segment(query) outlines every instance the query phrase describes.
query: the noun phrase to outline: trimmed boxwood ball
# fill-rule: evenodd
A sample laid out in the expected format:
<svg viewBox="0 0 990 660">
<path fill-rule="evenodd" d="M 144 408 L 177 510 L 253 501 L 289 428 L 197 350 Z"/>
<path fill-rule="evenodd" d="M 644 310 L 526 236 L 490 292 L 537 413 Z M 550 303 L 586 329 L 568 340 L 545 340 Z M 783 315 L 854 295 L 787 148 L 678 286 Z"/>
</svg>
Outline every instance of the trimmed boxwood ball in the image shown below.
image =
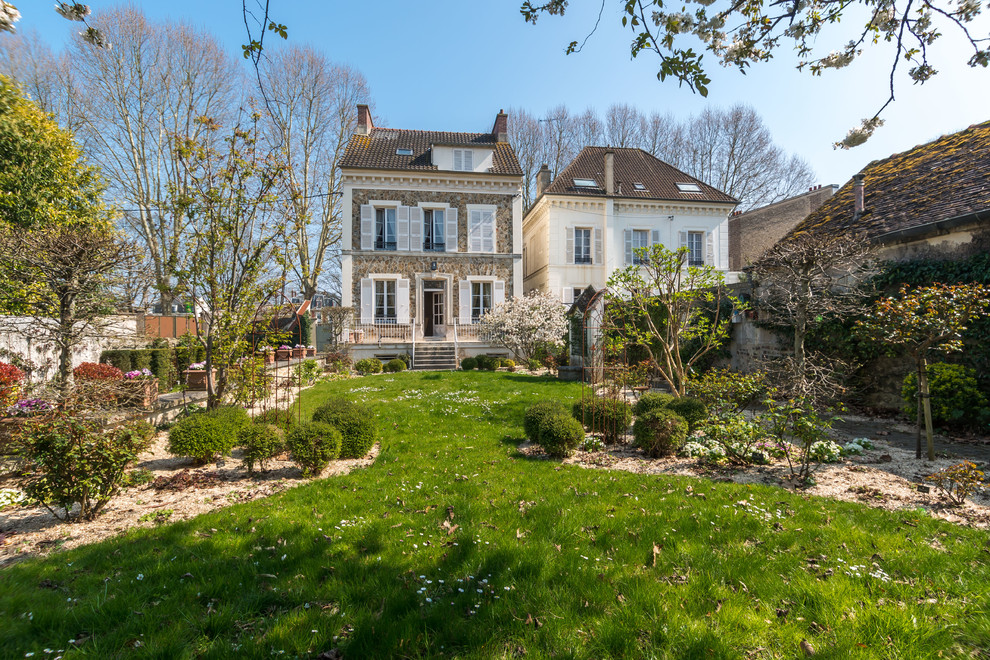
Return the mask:
<svg viewBox="0 0 990 660">
<path fill-rule="evenodd" d="M 401 359 L 395 358 L 386 363 L 384 367 L 384 371 L 390 373 L 394 373 L 402 371 L 407 368 L 406 362 Z"/>
<path fill-rule="evenodd" d="M 523 425 L 525 434 L 528 439 L 535 443 L 539 443 L 539 425 L 541 421 L 551 416 L 566 414 L 566 407 L 559 401 L 553 400 L 539 402 L 528 408 L 525 414 Z"/>
<path fill-rule="evenodd" d="M 263 423 L 256 423 L 244 427 L 238 432 L 237 442 L 244 450 L 244 459 L 249 473 L 253 473 L 255 462 L 264 472 L 268 461 L 274 458 L 285 450 L 285 432 L 279 427 L 273 424 Z"/>
<path fill-rule="evenodd" d="M 538 421 L 538 441 L 546 453 L 551 456 L 561 458 L 570 456 L 585 438 L 584 428 L 579 422 L 562 411 L 542 418 Z"/>
<path fill-rule="evenodd" d="M 625 401 L 592 397 L 576 401 L 572 410 L 574 418 L 583 424 L 591 431 L 602 433 L 606 442 L 614 443 L 626 433 L 632 418 L 631 408 Z"/>
<path fill-rule="evenodd" d="M 706 404 L 697 398 L 684 396 L 675 399 L 668 404 L 667 408 L 679 415 L 688 423 L 689 431 L 693 432 L 699 425 L 708 418 L 709 412 Z"/>
<path fill-rule="evenodd" d="M 271 424 L 278 427 L 287 433 L 296 425 L 297 419 L 293 411 L 288 409 L 273 408 L 263 412 L 257 416 L 253 420 L 255 424 Z"/>
<path fill-rule="evenodd" d="M 287 435 L 286 442 L 287 447 L 291 452 L 292 458 L 301 468 L 304 476 L 319 475 L 331 462 L 339 457 L 342 439 L 339 431 L 331 425 L 318 422 L 312 422 L 298 426 Z"/>
<path fill-rule="evenodd" d="M 360 458 L 366 456 L 374 444 L 376 436 L 375 417 L 370 408 L 341 398 L 336 398 L 329 400 L 315 411 L 312 418 L 314 422 L 329 424 L 340 432 L 342 438 L 339 458 Z"/>
<path fill-rule="evenodd" d="M 462 370 L 473 370 L 477 368 L 478 364 L 477 358 L 472 357 L 467 357 L 461 360 L 461 366 Z"/>
<path fill-rule="evenodd" d="M 669 409 L 660 408 L 646 412 L 637 418 L 633 428 L 633 432 L 636 446 L 644 450 L 650 457 L 657 458 L 671 455 L 682 446 L 688 435 L 688 423 L 684 418 Z"/>
<path fill-rule="evenodd" d="M 648 392 L 643 394 L 634 406 L 634 413 L 638 416 L 642 415 L 649 411 L 662 408 L 666 408 L 675 398 L 673 395 L 659 392 Z"/>
<path fill-rule="evenodd" d="M 383 369 L 382 364 L 378 359 L 372 358 L 365 358 L 355 363 L 354 367 L 357 372 L 363 375 L 374 374 L 381 373 Z"/>
<path fill-rule="evenodd" d="M 219 456 L 228 455 L 235 444 L 239 427 L 233 428 L 216 416 L 206 413 L 200 413 L 182 419 L 169 430 L 169 452 L 178 456 L 187 456 L 202 464 Z"/>
</svg>

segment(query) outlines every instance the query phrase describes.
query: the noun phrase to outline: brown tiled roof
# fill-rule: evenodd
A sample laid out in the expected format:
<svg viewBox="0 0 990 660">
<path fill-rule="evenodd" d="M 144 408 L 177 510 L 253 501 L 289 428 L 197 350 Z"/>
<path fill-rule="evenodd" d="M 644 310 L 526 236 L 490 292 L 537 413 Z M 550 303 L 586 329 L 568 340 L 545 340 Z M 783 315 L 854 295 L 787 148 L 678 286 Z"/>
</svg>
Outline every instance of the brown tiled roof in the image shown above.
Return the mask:
<svg viewBox="0 0 990 660">
<path fill-rule="evenodd" d="M 854 219 L 853 181 L 848 182 L 832 197 L 795 227 L 791 234 L 825 231 L 854 231 L 870 238 L 983 210 L 990 208 L 990 120 L 882 160 L 872 162 L 863 169 L 865 190 L 864 212 L 858 219 Z"/>
<path fill-rule="evenodd" d="M 505 175 L 521 176 L 522 172 L 514 151 L 508 142 L 497 142 L 496 136 L 490 133 L 461 133 L 436 131 L 408 130 L 374 127 L 369 135 L 352 135 L 341 163 L 341 168 L 360 168 L 398 170 L 419 170 L 424 171 L 437 170 L 436 166 L 431 164 L 431 145 L 475 146 L 493 148 L 493 163 L 490 173 Z M 396 154 L 396 149 L 412 149 L 412 155 L 405 156 Z"/>
<path fill-rule="evenodd" d="M 667 164 L 641 149 L 599 147 L 585 147 L 573 161 L 559 173 L 546 190 L 545 194 L 592 196 L 605 196 L 604 166 L 606 152 L 614 151 L 615 196 L 623 198 L 734 203 L 739 202 L 729 195 Z M 699 186 L 702 193 L 684 193 L 677 188 L 676 183 L 691 183 Z M 598 187 L 578 187 L 574 185 L 573 179 L 594 179 Z M 635 190 L 634 183 L 641 183 L 646 190 Z M 621 194 L 617 191 L 621 182 Z"/>
</svg>

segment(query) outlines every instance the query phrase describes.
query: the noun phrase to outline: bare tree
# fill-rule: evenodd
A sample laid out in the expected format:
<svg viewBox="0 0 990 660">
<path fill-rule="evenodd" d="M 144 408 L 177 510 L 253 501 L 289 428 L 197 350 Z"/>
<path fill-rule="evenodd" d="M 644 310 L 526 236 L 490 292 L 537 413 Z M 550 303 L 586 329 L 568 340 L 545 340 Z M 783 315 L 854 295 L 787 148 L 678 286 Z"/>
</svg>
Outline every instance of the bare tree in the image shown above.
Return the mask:
<svg viewBox="0 0 990 660">
<path fill-rule="evenodd" d="M 639 146 L 652 155 L 677 168 L 682 169 L 685 149 L 684 129 L 682 124 L 669 113 L 664 115 L 654 112 L 647 117 L 641 115 L 639 133 Z"/>
<path fill-rule="evenodd" d="M 813 172 L 806 162 L 795 156 L 788 157 L 774 142 L 772 135 L 760 116 L 751 106 L 737 105 L 727 109 L 709 108 L 687 122 L 685 133 L 686 158 L 682 167 L 691 175 L 739 199 L 742 209 L 754 208 L 791 196 L 807 188 L 814 180 Z"/>
<path fill-rule="evenodd" d="M 73 348 L 88 340 L 105 336 L 110 323 L 108 314 L 113 312 L 111 289 L 122 269 L 133 263 L 137 253 L 135 246 L 104 227 L 73 227 L 54 226 L 35 231 L 6 231 L 0 238 L 0 257 L 21 280 L 32 283 L 32 291 L 27 304 L 28 315 L 35 321 L 19 329 L 33 335 L 40 341 L 53 344 L 59 351 L 58 379 L 63 397 L 67 395 L 71 386 Z M 16 317 L 5 317 L 6 322 L 16 321 Z"/>
<path fill-rule="evenodd" d="M 755 264 L 751 273 L 754 295 L 760 310 L 769 312 L 768 322 L 793 331 L 793 356 L 788 362 L 792 372 L 792 389 L 801 390 L 816 382 L 829 383 L 828 375 L 832 370 L 818 361 L 812 361 L 810 369 L 806 357 L 805 342 L 809 330 L 827 320 L 845 317 L 860 311 L 870 294 L 869 281 L 876 271 L 873 247 L 868 240 L 854 234 L 806 233 L 782 240 L 766 252 Z"/>
<path fill-rule="evenodd" d="M 578 150 L 584 146 L 601 146 L 606 144 L 605 127 L 597 113 L 593 108 L 588 108 L 580 115 L 576 116 L 574 120 L 575 126 L 575 138 L 579 146 Z"/>
<path fill-rule="evenodd" d="M 291 261 L 304 298 L 309 299 L 317 292 L 327 263 L 337 255 L 343 229 L 343 213 L 338 165 L 356 125 L 356 104 L 368 102 L 370 95 L 366 81 L 360 73 L 350 67 L 334 64 L 312 47 L 291 47 L 276 51 L 269 50 L 270 58 L 260 69 L 261 87 L 266 91 L 269 114 L 265 117 L 263 130 L 271 143 L 278 146 L 288 167 L 284 171 L 282 186 L 290 223 L 287 228 L 290 246 L 295 258 Z"/>
<path fill-rule="evenodd" d="M 575 122 L 565 105 L 561 104 L 548 111 L 540 121 L 543 126 L 540 164 L 545 163 L 549 166 L 554 178 L 573 159 L 583 145 L 578 144 L 575 129 Z"/>
<path fill-rule="evenodd" d="M 52 114 L 62 127 L 72 131 L 78 128 L 79 111 L 76 105 L 77 101 L 73 70 L 66 54 L 56 55 L 34 30 L 24 33 L 6 36 L 0 40 L 0 72 L 16 80 L 41 109 Z"/>
<path fill-rule="evenodd" d="M 236 107 L 241 78 L 240 69 L 224 52 L 216 38 L 183 24 L 151 22 L 134 6 L 107 11 L 92 21 L 113 45 L 113 49 L 94 49 L 78 38 L 69 51 L 78 80 L 80 130 L 91 158 L 100 163 L 109 183 L 109 192 L 124 209 L 124 221 L 143 243 L 164 306 L 180 294 L 174 275 L 184 261 L 183 238 L 190 218 L 169 204 L 169 190 L 181 193 L 188 185 L 188 174 L 180 167 L 174 150 L 178 140 L 199 138 L 203 129 L 195 120 L 203 115 L 227 121 Z"/>
<path fill-rule="evenodd" d="M 536 186 L 535 182 L 536 174 L 542 164 L 541 158 L 544 152 L 542 148 L 543 138 L 543 127 L 539 120 L 528 112 L 520 108 L 510 108 L 508 112 L 508 132 L 509 140 L 515 151 L 523 173 L 523 201 L 524 209 L 528 210 L 536 200 Z"/>
<path fill-rule="evenodd" d="M 641 115 L 635 107 L 625 104 L 614 104 L 609 107 L 606 116 L 605 127 L 605 135 L 608 146 L 620 148 L 636 147 L 640 144 L 639 133 Z"/>
</svg>

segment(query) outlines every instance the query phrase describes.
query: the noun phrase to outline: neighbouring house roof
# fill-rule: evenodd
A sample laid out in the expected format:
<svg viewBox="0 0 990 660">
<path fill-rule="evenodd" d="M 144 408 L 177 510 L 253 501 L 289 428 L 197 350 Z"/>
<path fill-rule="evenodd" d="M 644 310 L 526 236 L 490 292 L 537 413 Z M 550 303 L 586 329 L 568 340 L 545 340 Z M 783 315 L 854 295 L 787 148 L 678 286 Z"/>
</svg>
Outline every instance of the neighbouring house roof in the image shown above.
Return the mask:
<svg viewBox="0 0 990 660">
<path fill-rule="evenodd" d="M 433 171 L 438 169 L 432 162 L 430 150 L 433 145 L 492 148 L 493 152 L 493 164 L 488 173 L 521 177 L 522 171 L 514 151 L 509 142 L 499 142 L 494 133 L 463 133 L 436 131 L 410 130 L 374 127 L 368 135 L 354 134 L 349 141 L 340 168 Z M 399 155 L 397 149 L 411 149 L 412 155 Z"/>
<path fill-rule="evenodd" d="M 614 197 L 650 200 L 695 201 L 736 204 L 739 200 L 675 168 L 640 149 L 586 146 L 571 163 L 564 168 L 545 190 L 544 194 L 590 196 L 605 196 L 606 191 L 604 171 L 606 152 L 614 152 Z M 677 184 L 695 184 L 700 192 L 685 192 L 678 188 Z M 577 186 L 575 180 L 594 180 L 595 186 Z"/>
<path fill-rule="evenodd" d="M 873 239 L 953 218 L 972 215 L 990 209 L 990 120 L 937 139 L 909 150 L 869 164 L 861 172 L 864 176 L 864 212 L 855 218 L 853 181 L 848 182 L 834 195 L 795 227 L 790 235 L 806 232 L 857 232 Z"/>
</svg>

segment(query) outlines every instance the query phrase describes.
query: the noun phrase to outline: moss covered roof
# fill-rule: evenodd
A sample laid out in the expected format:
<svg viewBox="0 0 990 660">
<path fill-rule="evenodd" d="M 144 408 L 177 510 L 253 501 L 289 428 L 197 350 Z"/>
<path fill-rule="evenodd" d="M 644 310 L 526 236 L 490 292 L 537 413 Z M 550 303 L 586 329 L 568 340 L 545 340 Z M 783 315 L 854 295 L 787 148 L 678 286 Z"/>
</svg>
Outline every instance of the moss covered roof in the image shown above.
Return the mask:
<svg viewBox="0 0 990 660">
<path fill-rule="evenodd" d="M 864 212 L 858 219 L 854 217 L 853 181 L 849 181 L 835 194 L 794 228 L 790 234 L 845 231 L 854 231 L 870 238 L 990 208 L 990 120 L 872 163 L 860 172 L 865 175 L 865 193 Z"/>
</svg>

